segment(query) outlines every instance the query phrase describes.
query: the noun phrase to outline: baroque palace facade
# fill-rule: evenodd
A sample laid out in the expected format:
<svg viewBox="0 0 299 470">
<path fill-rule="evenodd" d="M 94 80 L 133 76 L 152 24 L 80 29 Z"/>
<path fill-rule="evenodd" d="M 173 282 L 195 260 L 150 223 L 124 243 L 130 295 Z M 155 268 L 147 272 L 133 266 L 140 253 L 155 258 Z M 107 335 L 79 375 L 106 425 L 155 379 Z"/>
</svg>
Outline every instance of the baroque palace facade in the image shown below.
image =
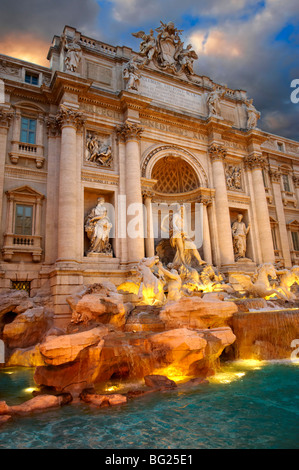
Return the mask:
<svg viewBox="0 0 299 470">
<path fill-rule="evenodd" d="M 185 46 L 173 23 L 162 24 L 148 35 L 141 31 L 134 34 L 137 43 L 141 40 L 139 53 L 127 47 L 114 47 L 84 36 L 74 28 L 66 26 L 61 37 L 55 36 L 48 54 L 49 68 L 0 55 L 0 165 L 0 240 L 1 248 L 0 271 L 0 289 L 22 286 L 32 290 L 50 284 L 54 300 L 57 323 L 62 322 L 71 314 L 65 299 L 81 285 L 108 279 L 119 285 L 127 277 L 133 265 L 143 257 L 153 257 L 162 238 L 160 226 L 165 204 L 185 204 L 196 219 L 195 205 L 199 202 L 202 233 L 202 242 L 198 248 L 202 258 L 225 273 L 253 271 L 255 266 L 262 263 L 276 263 L 287 268 L 299 263 L 299 143 L 258 129 L 259 114 L 243 90 L 233 90 L 194 73 L 192 64 L 197 57 L 191 45 Z M 109 239 L 102 250 L 89 250 L 91 242 L 86 221 L 99 201 L 108 207 Z M 246 256 L 237 259 L 233 241 L 232 226 L 240 214 L 246 228 Z M 139 218 L 137 236 L 128 236 L 126 229 L 136 218 L 135 208 L 144 204 L 144 217 Z"/>
</svg>

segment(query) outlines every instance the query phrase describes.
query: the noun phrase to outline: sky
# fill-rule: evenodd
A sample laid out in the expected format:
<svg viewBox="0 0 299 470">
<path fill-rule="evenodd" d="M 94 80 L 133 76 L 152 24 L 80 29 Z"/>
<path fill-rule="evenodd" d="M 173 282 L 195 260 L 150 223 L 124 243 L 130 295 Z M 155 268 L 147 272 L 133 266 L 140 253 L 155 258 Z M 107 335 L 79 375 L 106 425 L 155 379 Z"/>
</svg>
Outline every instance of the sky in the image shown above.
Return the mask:
<svg viewBox="0 0 299 470">
<path fill-rule="evenodd" d="M 262 116 L 257 127 L 266 131 L 299 141 L 299 105 L 291 102 L 291 82 L 299 77 L 299 0 L 130 0 L 0 0 L 0 53 L 48 66 L 47 53 L 53 37 L 61 34 L 65 25 L 74 26 L 83 34 L 115 46 L 127 45 L 138 52 L 140 40 L 133 37 L 131 33 L 142 30 L 146 32 L 159 26 L 161 20 L 165 23 L 172 20 L 178 29 L 183 30 L 182 39 L 187 46 L 190 42 L 200 58 L 194 63 L 194 69 L 197 74 L 207 76 L 217 83 L 226 84 L 229 88 L 246 90 L 249 98 L 253 98 L 254 104 Z"/>
</svg>

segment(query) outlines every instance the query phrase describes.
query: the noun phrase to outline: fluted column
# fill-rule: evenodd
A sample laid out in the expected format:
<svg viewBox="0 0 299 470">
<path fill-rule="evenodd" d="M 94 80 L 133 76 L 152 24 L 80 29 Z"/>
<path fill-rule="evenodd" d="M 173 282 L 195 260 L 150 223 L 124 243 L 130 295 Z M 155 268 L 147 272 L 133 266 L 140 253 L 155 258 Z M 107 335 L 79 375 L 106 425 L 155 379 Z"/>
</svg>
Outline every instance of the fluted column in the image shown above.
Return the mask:
<svg viewBox="0 0 299 470">
<path fill-rule="evenodd" d="M 13 117 L 12 113 L 11 113 L 6 110 L 0 109 L 0 220 L 2 217 L 3 197 L 4 183 L 4 179 L 5 163 L 7 147 L 7 139 L 8 131 L 12 117 Z"/>
<path fill-rule="evenodd" d="M 143 210 L 141 187 L 140 156 L 140 149 L 139 142 L 141 137 L 142 129 L 137 123 L 126 121 L 123 125 L 119 126 L 116 130 L 118 138 L 125 142 L 126 177 L 125 178 L 127 210 L 127 236 L 128 258 L 128 263 L 138 262 L 144 255 L 144 233 Z"/>
<path fill-rule="evenodd" d="M 286 221 L 285 216 L 281 194 L 281 174 L 279 171 L 275 171 L 271 170 L 270 173 L 271 182 L 272 182 L 274 200 L 275 204 L 279 230 L 281 245 L 282 254 L 284 259 L 284 263 L 287 268 L 291 267 L 292 265 L 288 236 L 286 225 Z"/>
<path fill-rule="evenodd" d="M 152 257 L 155 255 L 154 240 L 153 220 L 152 205 L 152 201 L 153 193 L 149 191 L 143 191 L 144 202 L 145 206 L 146 221 L 145 230 L 145 253 L 146 257 Z"/>
<path fill-rule="evenodd" d="M 215 205 L 217 224 L 217 229 L 221 264 L 225 265 L 234 263 L 234 256 L 231 229 L 231 224 L 229 210 L 225 175 L 223 161 L 226 157 L 226 150 L 222 147 L 214 144 L 209 147 L 209 153 L 212 163 L 213 178 L 216 191 L 215 192 Z"/>
<path fill-rule="evenodd" d="M 51 117 L 46 120 L 46 125 L 48 137 L 48 156 L 47 189 L 48 187 L 46 210 L 45 246 L 45 264 L 51 264 L 55 262 L 58 256 L 57 249 L 58 212 L 57 210 L 59 202 L 59 159 L 60 127 L 54 117 Z"/>
<path fill-rule="evenodd" d="M 63 106 L 60 110 L 56 119 L 61 128 L 61 142 L 60 163 L 59 186 L 58 223 L 58 261 L 77 261 L 76 256 L 76 243 L 77 237 L 76 233 L 77 227 L 77 167 L 76 160 L 77 156 L 76 141 L 76 132 L 78 128 L 82 126 L 84 121 L 81 113 L 67 108 Z"/>
<path fill-rule="evenodd" d="M 207 206 L 209 203 L 209 201 L 205 200 L 202 201 L 203 205 L 203 253 L 204 259 L 208 264 L 212 264 L 212 251 L 210 233 L 208 215 L 207 210 Z"/>
<path fill-rule="evenodd" d="M 262 168 L 266 165 L 266 161 L 262 155 L 255 153 L 253 153 L 244 159 L 244 163 L 246 170 L 251 172 L 253 189 L 254 193 L 254 198 L 256 217 L 262 257 L 262 262 L 266 263 L 274 263 L 275 259 L 270 223 L 268 207 L 262 173 Z"/>
</svg>

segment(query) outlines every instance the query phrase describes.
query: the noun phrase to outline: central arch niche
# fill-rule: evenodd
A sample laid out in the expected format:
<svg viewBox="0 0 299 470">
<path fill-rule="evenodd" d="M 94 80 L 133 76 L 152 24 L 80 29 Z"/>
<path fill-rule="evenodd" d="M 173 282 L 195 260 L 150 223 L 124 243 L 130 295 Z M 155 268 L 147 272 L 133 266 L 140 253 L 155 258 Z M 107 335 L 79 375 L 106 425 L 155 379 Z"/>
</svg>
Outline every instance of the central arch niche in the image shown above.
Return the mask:
<svg viewBox="0 0 299 470">
<path fill-rule="evenodd" d="M 175 194 L 186 193 L 197 189 L 200 185 L 199 179 L 191 165 L 183 159 L 179 157 L 166 156 L 158 160 L 153 167 L 151 177 L 157 180 L 155 187 L 155 190 L 160 193 L 167 194 Z"/>
</svg>

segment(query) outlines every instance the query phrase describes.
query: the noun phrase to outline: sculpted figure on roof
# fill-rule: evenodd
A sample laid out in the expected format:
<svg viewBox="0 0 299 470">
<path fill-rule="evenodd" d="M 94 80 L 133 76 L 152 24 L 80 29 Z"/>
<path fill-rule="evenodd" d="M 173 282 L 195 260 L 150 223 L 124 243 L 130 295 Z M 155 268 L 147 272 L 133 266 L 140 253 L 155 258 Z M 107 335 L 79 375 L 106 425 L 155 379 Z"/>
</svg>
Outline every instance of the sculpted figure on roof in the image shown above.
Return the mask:
<svg viewBox="0 0 299 470">
<path fill-rule="evenodd" d="M 185 73 L 189 79 L 194 74 L 193 69 L 193 61 L 199 58 L 190 44 L 184 49 L 184 42 L 181 41 L 182 30 L 178 30 L 175 26 L 173 22 L 164 23 L 160 21 L 161 25 L 154 30 L 158 33 L 155 39 L 153 28 L 148 35 L 143 31 L 132 33 L 133 36 L 142 39 L 140 46 L 140 55 L 144 57 L 143 66 L 148 65 L 151 63 L 158 68 L 167 72 L 176 74 Z"/>
</svg>

